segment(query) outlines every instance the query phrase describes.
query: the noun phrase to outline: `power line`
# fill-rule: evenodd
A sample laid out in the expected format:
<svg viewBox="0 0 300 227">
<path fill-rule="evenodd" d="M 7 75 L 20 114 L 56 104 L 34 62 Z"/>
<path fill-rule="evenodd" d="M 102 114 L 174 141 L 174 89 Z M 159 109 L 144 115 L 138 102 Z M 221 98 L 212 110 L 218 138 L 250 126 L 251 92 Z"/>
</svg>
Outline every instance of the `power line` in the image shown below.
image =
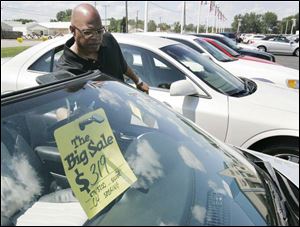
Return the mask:
<svg viewBox="0 0 300 227">
<path fill-rule="evenodd" d="M 27 10 L 21 9 L 10 7 L 5 7 L 6 10 L 9 11 L 21 13 L 29 15 L 34 15 L 47 17 L 51 17 L 51 16 L 43 14 L 35 13 L 33 13 L 37 11 Z"/>
<path fill-rule="evenodd" d="M 172 10 L 161 6 L 155 3 L 150 1 L 150 3 L 160 8 L 171 12 L 180 13 L 179 11 Z"/>
</svg>

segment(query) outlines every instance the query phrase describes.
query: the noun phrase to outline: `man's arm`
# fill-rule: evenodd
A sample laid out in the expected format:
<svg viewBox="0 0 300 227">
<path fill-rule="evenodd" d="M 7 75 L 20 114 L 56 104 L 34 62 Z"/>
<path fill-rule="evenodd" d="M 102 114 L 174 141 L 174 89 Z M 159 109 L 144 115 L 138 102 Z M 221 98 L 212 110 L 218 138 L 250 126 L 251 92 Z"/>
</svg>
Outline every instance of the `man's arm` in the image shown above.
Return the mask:
<svg viewBox="0 0 300 227">
<path fill-rule="evenodd" d="M 148 95 L 149 91 L 149 87 L 148 84 L 142 81 L 141 80 L 133 71 L 127 64 L 127 69 L 125 73 L 125 75 L 129 77 L 136 85 L 137 88 L 142 91 L 147 93 Z"/>
</svg>

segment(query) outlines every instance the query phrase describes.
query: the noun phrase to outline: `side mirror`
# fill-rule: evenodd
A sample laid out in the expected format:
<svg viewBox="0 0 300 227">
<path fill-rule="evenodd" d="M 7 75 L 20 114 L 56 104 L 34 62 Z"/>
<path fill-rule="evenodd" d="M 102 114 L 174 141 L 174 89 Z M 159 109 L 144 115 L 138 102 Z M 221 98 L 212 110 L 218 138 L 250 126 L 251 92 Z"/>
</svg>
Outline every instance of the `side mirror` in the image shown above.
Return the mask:
<svg viewBox="0 0 300 227">
<path fill-rule="evenodd" d="M 186 80 L 178 80 L 180 81 L 173 82 L 170 87 L 170 95 L 173 96 L 184 96 L 195 95 L 199 95 L 199 93 L 192 83 L 190 81 Z"/>
</svg>

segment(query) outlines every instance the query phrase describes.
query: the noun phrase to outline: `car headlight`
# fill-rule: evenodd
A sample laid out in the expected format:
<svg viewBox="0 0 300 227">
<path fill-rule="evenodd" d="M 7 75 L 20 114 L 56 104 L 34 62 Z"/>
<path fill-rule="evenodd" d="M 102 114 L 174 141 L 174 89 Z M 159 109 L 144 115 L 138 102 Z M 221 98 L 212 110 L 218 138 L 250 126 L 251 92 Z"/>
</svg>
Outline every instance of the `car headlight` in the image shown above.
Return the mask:
<svg viewBox="0 0 300 227">
<path fill-rule="evenodd" d="M 287 86 L 290 88 L 299 89 L 299 80 L 294 79 L 290 79 L 288 80 L 287 81 Z"/>
</svg>

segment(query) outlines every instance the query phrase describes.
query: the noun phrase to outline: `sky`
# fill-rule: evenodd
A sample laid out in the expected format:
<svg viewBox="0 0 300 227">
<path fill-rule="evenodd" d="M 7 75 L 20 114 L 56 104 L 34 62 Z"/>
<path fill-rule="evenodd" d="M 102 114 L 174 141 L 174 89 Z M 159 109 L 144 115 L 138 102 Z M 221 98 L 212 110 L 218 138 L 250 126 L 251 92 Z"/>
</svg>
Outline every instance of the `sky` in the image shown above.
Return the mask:
<svg viewBox="0 0 300 227">
<path fill-rule="evenodd" d="M 125 14 L 125 1 L 1 1 L 1 21 L 21 18 L 28 19 L 33 19 L 39 22 L 48 22 L 52 19 L 56 19 L 56 13 L 67 9 L 71 9 L 80 3 L 87 2 L 97 7 L 102 19 L 114 17 L 116 19 L 121 19 Z M 219 5 L 221 11 L 227 19 L 221 26 L 230 27 L 235 15 L 253 12 L 263 14 L 269 11 L 277 14 L 279 20 L 285 17 L 299 13 L 299 1 L 216 1 L 216 4 Z M 148 20 L 153 20 L 157 23 L 164 22 L 168 24 L 172 24 L 177 21 L 181 21 L 182 15 L 183 1 L 148 1 Z M 200 24 L 205 26 L 208 13 L 208 5 L 206 6 L 202 5 L 201 9 L 199 10 L 200 1 L 186 1 L 186 24 L 192 23 L 196 26 L 198 19 L 198 13 L 200 10 Z M 128 1 L 128 15 L 129 19 L 137 19 L 144 20 L 145 10 L 145 1 Z M 208 18 L 209 25 L 214 25 L 215 20 L 212 12 Z"/>
</svg>

